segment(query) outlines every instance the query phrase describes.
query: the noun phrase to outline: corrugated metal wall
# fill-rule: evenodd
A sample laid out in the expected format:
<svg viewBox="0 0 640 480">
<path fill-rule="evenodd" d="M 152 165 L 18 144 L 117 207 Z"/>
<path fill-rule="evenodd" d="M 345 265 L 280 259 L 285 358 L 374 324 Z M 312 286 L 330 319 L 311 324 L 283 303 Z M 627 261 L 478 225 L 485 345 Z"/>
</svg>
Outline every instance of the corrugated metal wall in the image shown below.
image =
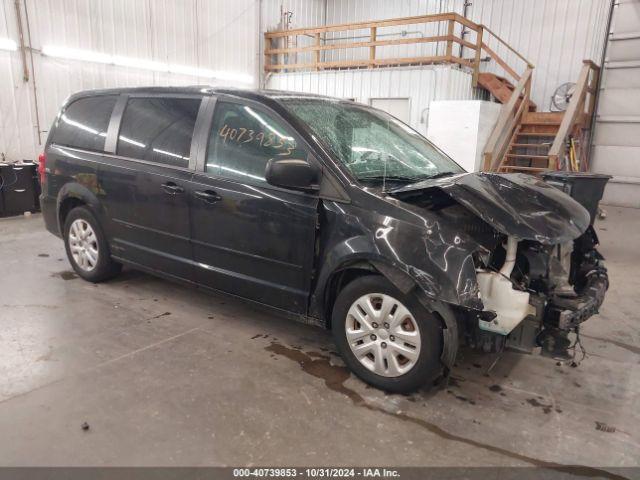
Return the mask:
<svg viewBox="0 0 640 480">
<path fill-rule="evenodd" d="M 287 12 L 293 13 L 289 19 L 289 28 L 296 28 L 311 27 L 325 24 L 326 4 L 326 0 L 262 0 L 262 31 L 275 30 L 286 28 L 282 22 L 281 14 Z"/>
<path fill-rule="evenodd" d="M 592 171 L 613 176 L 606 189 L 603 203 L 640 208 L 640 19 L 640 0 L 619 0 L 614 9 L 601 86 L 596 113 L 592 159 Z"/>
<path fill-rule="evenodd" d="M 408 98 L 410 102 L 410 125 L 426 135 L 429 102 L 433 100 L 446 99 L 469 99 L 474 97 L 470 75 L 450 66 L 426 66 L 422 67 L 369 70 L 355 70 L 283 73 L 270 75 L 267 82 L 269 88 L 315 93 L 344 98 L 351 98 L 367 104 L 373 98 Z M 402 0 L 393 1 L 379 0 L 324 0 L 313 4 L 322 4 L 324 9 L 313 10 L 311 20 L 295 10 L 295 2 L 285 2 L 287 7 L 294 12 L 290 28 L 322 25 L 322 23 L 313 23 L 313 19 L 324 18 L 327 25 L 406 16 L 423 15 L 455 11 L 462 13 L 464 0 L 438 0 L 434 1 Z M 446 33 L 447 26 L 443 23 L 425 25 L 412 25 L 408 27 L 386 27 L 378 30 L 378 39 L 393 38 L 422 37 Z M 376 55 L 380 58 L 402 55 L 436 55 L 435 44 L 378 47 Z M 321 53 L 323 61 L 339 61 L 351 59 L 368 58 L 368 48 L 330 51 Z M 360 31 L 328 32 L 323 38 L 326 43 L 369 38 L 369 29 Z M 310 61 L 310 53 L 287 59 L 291 63 Z M 277 22 L 263 22 L 264 30 L 277 29 Z"/>
<path fill-rule="evenodd" d="M 343 22 L 454 11 L 464 14 L 464 0 L 236 0 L 232 2 L 221 0 L 19 0 L 21 7 L 27 6 L 35 67 L 28 84 L 22 80 L 22 66 L 19 52 L 0 51 L 0 153 L 10 160 L 35 157 L 39 150 L 32 80 L 36 79 L 41 130 L 47 130 L 59 106 L 68 94 L 82 89 L 118 86 L 215 83 L 207 79 L 42 57 L 37 51 L 46 43 L 152 60 L 167 61 L 198 67 L 249 73 L 258 79 L 262 52 L 262 30 L 282 27 L 281 10 L 292 12 L 291 28 Z M 548 107 L 549 97 L 559 83 L 576 79 L 580 61 L 584 58 L 599 59 L 608 0 L 474 0 L 466 12 L 472 19 L 488 25 L 536 64 L 533 98 L 542 108 Z M 0 0 L 0 36 L 18 40 L 14 0 Z M 428 35 L 431 31 L 412 29 L 385 32 L 398 35 Z M 319 84 L 320 74 L 310 73 L 308 82 Z M 405 79 L 417 78 L 423 83 L 422 74 L 410 73 Z M 396 46 L 382 51 L 382 55 L 394 55 Z"/>
<path fill-rule="evenodd" d="M 599 63 L 605 37 L 609 0 L 474 0 L 466 9 L 464 0 L 326 0 L 325 18 L 327 24 L 344 23 L 398 17 L 430 14 L 453 11 L 465 15 L 475 22 L 485 24 L 535 65 L 532 89 L 532 97 L 542 111 L 550 108 L 550 97 L 560 84 L 576 80 L 581 67 L 582 59 L 591 59 Z M 387 27 L 377 33 L 392 38 L 446 34 L 445 22 L 423 25 L 413 25 L 406 27 Z M 379 57 L 443 54 L 444 44 L 437 51 L 434 44 L 378 47 Z M 521 73 L 524 69 L 524 63 L 490 37 L 487 41 L 507 63 Z M 325 60 L 343 60 L 366 57 L 369 51 L 365 48 L 323 54 Z M 370 34 L 367 30 L 359 32 L 336 32 L 327 34 L 327 42 L 361 36 L 365 39 Z M 295 20 L 291 28 L 307 26 L 314 24 L 296 12 L 293 5 Z M 491 61 L 483 66 L 484 70 L 502 73 L 500 67 Z M 466 39 L 475 42 L 475 35 L 468 32 Z M 464 56 L 471 57 L 473 51 L 467 51 Z"/>
<path fill-rule="evenodd" d="M 461 13 L 463 8 L 463 0 L 439 0 L 435 1 L 401 0 L 388 1 L 382 0 L 326 0 L 326 18 L 327 24 L 337 24 L 407 16 L 429 15 L 454 11 Z M 379 28 L 377 32 L 378 40 L 398 38 L 416 38 L 447 34 L 447 22 L 434 23 L 403 26 L 395 26 Z M 425 43 L 403 46 L 387 46 L 377 47 L 376 52 L 377 58 L 388 58 L 400 56 L 426 56 L 444 54 L 445 44 Z M 370 37 L 370 29 L 345 32 L 329 32 L 325 34 L 324 39 L 325 43 L 351 41 L 367 41 Z M 338 51 L 328 51 L 323 53 L 325 61 L 338 61 L 368 58 L 369 51 L 367 47 Z"/>
<path fill-rule="evenodd" d="M 429 103 L 433 100 L 452 99 L 468 99 L 472 98 L 471 75 L 447 65 L 415 68 L 381 69 L 371 71 L 361 70 L 315 72 L 311 75 L 305 72 L 273 75 L 269 81 L 269 88 L 298 91 L 351 99 L 367 104 L 373 98 L 408 98 L 410 102 L 410 125 L 426 135 Z"/>
<path fill-rule="evenodd" d="M 532 98 L 540 110 L 549 110 L 551 96 L 557 87 L 564 82 L 576 82 L 584 58 L 600 63 L 605 39 L 610 0 L 473 0 L 467 15 L 474 22 L 486 25 L 535 65 L 532 87 Z M 511 65 L 515 64 L 515 57 L 503 47 L 496 52 Z"/>
<path fill-rule="evenodd" d="M 252 75 L 258 82 L 259 72 L 259 0 L 214 1 L 200 0 L 96 0 L 88 1 L 60 0 L 26 0 L 32 46 L 36 50 L 47 44 L 90 50 L 136 58 L 174 63 L 196 67 L 238 72 Z M 34 159 L 41 149 L 38 141 L 33 90 L 33 77 L 37 84 L 40 130 L 48 129 L 60 105 L 69 94 L 84 89 L 144 85 L 180 85 L 218 82 L 196 77 L 146 71 L 137 69 L 44 57 L 35 51 L 33 56 L 35 70 L 27 84 L 22 78 L 22 65 L 19 52 L 0 51 L 0 152 L 7 160 Z M 19 41 L 14 0 L 0 0 L 0 36 Z M 24 2 L 20 0 L 23 20 L 26 29 Z"/>
</svg>

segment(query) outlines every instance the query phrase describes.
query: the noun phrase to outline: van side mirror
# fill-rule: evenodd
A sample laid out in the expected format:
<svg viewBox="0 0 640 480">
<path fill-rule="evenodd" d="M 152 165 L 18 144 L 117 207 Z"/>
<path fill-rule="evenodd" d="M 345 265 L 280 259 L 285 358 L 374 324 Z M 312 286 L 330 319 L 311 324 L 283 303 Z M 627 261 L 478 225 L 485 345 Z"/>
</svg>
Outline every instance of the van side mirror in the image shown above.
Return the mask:
<svg viewBox="0 0 640 480">
<path fill-rule="evenodd" d="M 319 171 L 305 160 L 299 159 L 278 159 L 272 158 L 267 164 L 265 174 L 265 178 L 268 183 L 275 186 L 305 191 L 315 191 L 319 189 Z"/>
</svg>

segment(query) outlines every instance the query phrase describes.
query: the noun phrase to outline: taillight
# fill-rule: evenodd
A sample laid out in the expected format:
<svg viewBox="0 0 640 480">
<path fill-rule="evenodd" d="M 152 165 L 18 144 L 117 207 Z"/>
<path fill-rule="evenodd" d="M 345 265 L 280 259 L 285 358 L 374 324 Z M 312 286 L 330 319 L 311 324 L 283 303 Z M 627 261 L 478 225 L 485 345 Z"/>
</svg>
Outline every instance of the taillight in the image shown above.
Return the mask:
<svg viewBox="0 0 640 480">
<path fill-rule="evenodd" d="M 41 185 L 44 185 L 45 181 L 46 165 L 46 155 L 45 153 L 41 153 L 38 158 L 38 172 Z"/>
</svg>

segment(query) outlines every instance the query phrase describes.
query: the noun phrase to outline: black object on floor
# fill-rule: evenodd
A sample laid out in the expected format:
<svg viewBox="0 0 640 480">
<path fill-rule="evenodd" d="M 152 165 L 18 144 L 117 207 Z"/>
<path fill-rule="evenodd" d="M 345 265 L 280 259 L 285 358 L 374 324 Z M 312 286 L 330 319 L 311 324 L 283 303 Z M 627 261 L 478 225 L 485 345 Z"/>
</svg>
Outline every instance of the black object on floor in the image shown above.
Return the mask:
<svg viewBox="0 0 640 480">
<path fill-rule="evenodd" d="M 11 163 L 0 163 L 0 216 L 5 216 L 22 215 L 25 211 L 33 212 L 39 210 L 39 187 L 36 164 L 32 162 Z"/>
<path fill-rule="evenodd" d="M 585 172 L 554 171 L 541 174 L 544 181 L 568 194 L 589 211 L 590 217 L 590 223 L 592 226 L 597 214 L 599 202 L 602 198 L 606 184 L 612 177 L 608 175 Z"/>
</svg>

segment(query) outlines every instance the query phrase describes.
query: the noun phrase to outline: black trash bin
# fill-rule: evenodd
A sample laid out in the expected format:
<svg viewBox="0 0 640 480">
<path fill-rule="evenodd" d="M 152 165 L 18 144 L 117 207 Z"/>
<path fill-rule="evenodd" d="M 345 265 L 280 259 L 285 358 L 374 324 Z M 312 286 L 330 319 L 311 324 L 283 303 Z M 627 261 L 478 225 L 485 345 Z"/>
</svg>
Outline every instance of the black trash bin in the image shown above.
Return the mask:
<svg viewBox="0 0 640 480">
<path fill-rule="evenodd" d="M 575 200 L 587 209 L 590 215 L 590 223 L 593 224 L 597 214 L 599 202 L 602 198 L 607 181 L 612 177 L 608 175 L 585 172 L 554 171 L 541 174 L 544 181 L 568 194 Z"/>
<path fill-rule="evenodd" d="M 37 180 L 37 166 L 32 162 L 25 161 L 16 163 L 0 163 L 0 217 L 5 216 L 21 215 L 27 211 L 33 212 L 39 210 L 39 184 Z"/>
</svg>

